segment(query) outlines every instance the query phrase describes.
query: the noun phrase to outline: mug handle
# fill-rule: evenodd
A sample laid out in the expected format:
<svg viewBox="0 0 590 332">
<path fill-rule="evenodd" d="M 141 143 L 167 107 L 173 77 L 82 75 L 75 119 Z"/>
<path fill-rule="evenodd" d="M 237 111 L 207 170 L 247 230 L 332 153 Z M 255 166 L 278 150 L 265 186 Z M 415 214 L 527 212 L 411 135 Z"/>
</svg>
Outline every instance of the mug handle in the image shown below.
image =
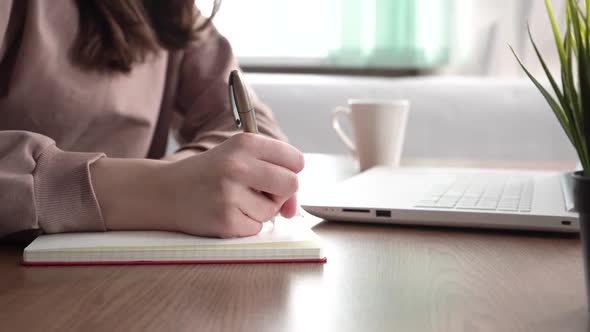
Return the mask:
<svg viewBox="0 0 590 332">
<path fill-rule="evenodd" d="M 342 128 L 340 124 L 340 116 L 344 116 L 350 119 L 351 112 L 350 109 L 342 106 L 338 106 L 332 110 L 332 126 L 334 130 L 342 141 L 356 158 L 357 152 L 356 148 L 353 142 L 348 135 L 346 135 Z"/>
</svg>

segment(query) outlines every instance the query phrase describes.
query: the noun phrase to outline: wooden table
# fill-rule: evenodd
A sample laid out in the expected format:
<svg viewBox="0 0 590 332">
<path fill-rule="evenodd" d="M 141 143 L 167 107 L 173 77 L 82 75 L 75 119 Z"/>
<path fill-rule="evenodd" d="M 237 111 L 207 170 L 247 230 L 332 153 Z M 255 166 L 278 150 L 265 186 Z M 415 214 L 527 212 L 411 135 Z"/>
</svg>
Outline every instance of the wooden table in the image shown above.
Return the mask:
<svg viewBox="0 0 590 332">
<path fill-rule="evenodd" d="M 322 223 L 313 228 L 322 238 L 328 259 L 327 264 L 148 266 L 78 267 L 53 267 L 31 268 L 18 266 L 23 246 L 0 246 L 0 331 L 342 331 L 589 331 L 579 239 L 571 235 L 376 225 Z M 349 164 L 340 175 L 355 169 Z"/>
</svg>

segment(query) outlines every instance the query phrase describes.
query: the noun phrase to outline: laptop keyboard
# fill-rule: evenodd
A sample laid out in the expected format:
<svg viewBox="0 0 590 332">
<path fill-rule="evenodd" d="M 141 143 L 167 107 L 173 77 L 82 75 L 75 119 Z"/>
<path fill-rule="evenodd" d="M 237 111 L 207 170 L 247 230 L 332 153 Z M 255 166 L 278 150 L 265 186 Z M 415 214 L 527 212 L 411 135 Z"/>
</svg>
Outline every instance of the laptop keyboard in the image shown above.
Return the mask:
<svg viewBox="0 0 590 332">
<path fill-rule="evenodd" d="M 531 206 L 534 188 L 533 180 L 531 176 L 521 175 L 479 175 L 474 176 L 458 177 L 452 184 L 437 185 L 415 205 L 415 207 L 424 208 L 449 209 L 460 209 L 517 212 L 531 212 Z"/>
</svg>

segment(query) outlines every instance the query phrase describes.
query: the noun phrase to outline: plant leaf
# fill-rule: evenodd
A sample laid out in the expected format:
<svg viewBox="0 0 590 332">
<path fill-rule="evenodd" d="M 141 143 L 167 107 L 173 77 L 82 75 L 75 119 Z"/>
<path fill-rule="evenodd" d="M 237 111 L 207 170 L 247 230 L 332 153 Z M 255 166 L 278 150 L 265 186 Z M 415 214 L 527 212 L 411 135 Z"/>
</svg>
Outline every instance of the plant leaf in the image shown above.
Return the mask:
<svg viewBox="0 0 590 332">
<path fill-rule="evenodd" d="M 588 147 L 590 147 L 590 96 L 588 92 L 590 89 L 590 79 L 588 49 L 590 46 L 587 41 L 589 37 L 585 34 L 581 36 L 583 44 L 580 50 L 578 60 L 578 75 L 580 87 L 579 93 L 580 103 L 579 126 L 581 127 L 580 135 L 582 139 L 583 149 L 587 163 L 590 162 Z M 580 20 L 580 26 L 584 27 L 584 32 L 587 32 L 586 20 Z M 584 17 L 582 11 L 576 2 L 577 9 L 581 16 Z M 590 172 L 590 168 L 585 168 L 587 172 Z"/>
<path fill-rule="evenodd" d="M 527 24 L 527 28 L 529 36 L 531 42 L 535 52 L 550 83 L 556 95 L 567 116 L 567 112 L 565 108 L 566 102 L 562 93 L 559 87 L 553 77 L 542 56 L 539 51 L 537 46 L 532 36 L 531 30 L 529 24 Z"/>
<path fill-rule="evenodd" d="M 562 63 L 565 57 L 565 53 L 564 48 L 561 42 L 561 39 L 558 27 L 554 16 L 552 7 L 549 0 L 545 0 L 545 3 L 547 11 L 549 15 L 550 20 L 556 44 L 558 49 L 560 59 L 562 59 Z"/>
<path fill-rule="evenodd" d="M 570 126 L 572 133 L 573 143 L 581 162 L 584 166 L 584 169 L 586 169 L 587 158 L 583 147 L 584 143 L 581 137 L 581 131 L 580 122 L 575 120 L 579 118 L 579 109 L 578 98 L 573 79 L 573 74 L 572 45 L 574 45 L 573 36 L 570 34 L 566 36 L 565 47 L 567 58 L 567 63 L 562 66 L 562 77 L 564 97 L 566 104 L 564 107 L 569 110 L 568 115 Z"/>
<path fill-rule="evenodd" d="M 572 36 L 571 25 L 571 15 L 569 6 L 566 2 L 565 10 L 566 24 L 566 33 L 564 39 L 564 43 L 565 53 L 568 54 L 568 43 L 569 41 L 569 46 L 572 47 L 577 58 L 578 54 L 578 50 L 576 44 L 571 40 Z"/>
<path fill-rule="evenodd" d="M 587 101 L 588 96 L 584 96 L 584 92 L 589 87 L 588 66 L 586 60 L 587 46 L 585 42 L 586 36 L 583 35 L 583 25 L 585 21 L 580 22 L 579 14 L 581 11 L 576 0 L 568 0 L 567 4 L 571 15 L 571 23 L 578 51 L 577 63 L 578 67 L 578 82 L 580 86 L 579 94 L 573 82 L 569 87 L 572 103 L 574 107 L 574 116 L 575 134 L 580 145 L 580 149 L 582 153 L 580 157 L 582 162 L 588 163 L 588 153 L 587 147 L 590 143 L 586 134 L 586 126 L 584 118 L 584 105 L 583 101 Z"/>
<path fill-rule="evenodd" d="M 562 108 L 540 83 L 539 83 L 524 65 L 521 60 L 515 52 L 513 48 L 509 45 L 510 49 L 521 67 L 529 78 L 534 84 L 544 97 L 549 104 L 557 118 L 563 129 L 570 141 L 575 147 L 574 139 L 572 135 L 570 126 Z"/>
<path fill-rule="evenodd" d="M 576 7 L 576 11 L 578 15 L 578 19 L 580 23 L 579 26 L 581 34 L 583 44 L 586 46 L 587 45 L 586 41 L 587 29 L 586 23 L 586 19 L 577 1 L 574 1 Z"/>
<path fill-rule="evenodd" d="M 576 136 L 579 136 L 579 132 L 576 120 L 579 116 L 579 105 L 576 97 L 577 93 L 575 87 L 575 83 L 573 77 L 573 66 L 572 49 L 576 48 L 570 30 L 570 26 L 567 27 L 568 33 L 566 35 L 565 42 L 566 62 L 561 64 L 562 80 L 564 98 L 567 105 L 568 115 L 571 125 L 575 131 Z"/>
<path fill-rule="evenodd" d="M 579 132 L 575 120 L 578 109 L 576 106 L 577 104 L 575 98 L 572 98 L 572 94 L 576 96 L 575 89 L 575 84 L 573 78 L 573 68 L 572 49 L 576 55 L 577 53 L 577 49 L 573 39 L 571 25 L 571 14 L 569 4 L 566 2 L 566 19 L 567 27 L 564 41 L 565 57 L 561 63 L 561 73 L 564 102 L 562 106 L 569 120 L 570 126 L 572 129 L 572 135 L 575 140 L 575 144 L 579 144 Z"/>
<path fill-rule="evenodd" d="M 566 86 L 564 89 L 564 94 L 568 95 L 573 107 L 575 120 L 574 124 L 578 126 L 580 123 L 581 112 L 579 100 L 579 97 L 573 77 L 573 61 L 571 51 L 566 52 L 566 58 L 567 62 L 564 68 L 562 64 L 562 70 L 565 70 L 566 78 Z M 570 18 L 571 19 L 569 28 L 571 25 L 573 35 L 576 40 L 572 40 L 571 34 L 566 35 L 566 45 L 568 44 L 573 47 L 579 49 L 575 57 L 579 60 L 580 51 L 583 55 L 583 46 L 581 40 L 578 15 L 573 11 L 577 11 L 575 3 L 575 0 L 567 0 L 566 7 L 566 12 L 569 12 Z"/>
<path fill-rule="evenodd" d="M 587 35 L 587 31 L 586 20 L 577 0 L 570 0 L 573 7 L 569 9 L 574 12 L 570 14 L 576 17 L 571 21 L 574 25 L 574 32 L 577 28 L 579 31 L 579 42 L 577 39 L 577 43 L 582 45 L 586 47 L 587 46 L 586 39 Z"/>
<path fill-rule="evenodd" d="M 585 56 L 586 56 L 587 63 L 590 63 L 590 33 L 588 33 L 590 24 L 590 15 L 588 15 L 588 8 L 590 8 L 590 0 L 585 0 L 585 8 L 586 12 L 585 16 L 585 20 L 583 20 L 587 34 L 586 32 L 586 41 L 585 39 L 586 45 L 586 52 Z"/>
</svg>

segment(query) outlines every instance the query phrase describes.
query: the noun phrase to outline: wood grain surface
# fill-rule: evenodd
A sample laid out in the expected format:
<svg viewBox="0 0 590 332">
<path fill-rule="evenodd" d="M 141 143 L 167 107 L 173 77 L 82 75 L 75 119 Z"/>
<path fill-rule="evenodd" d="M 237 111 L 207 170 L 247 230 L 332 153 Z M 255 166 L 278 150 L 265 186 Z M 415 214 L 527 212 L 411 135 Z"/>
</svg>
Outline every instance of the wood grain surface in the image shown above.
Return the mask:
<svg viewBox="0 0 590 332">
<path fill-rule="evenodd" d="M 315 228 L 325 244 L 328 263 L 322 264 L 79 267 L 20 267 L 18 263 L 23 249 L 16 246 L 4 246 L 0 251 L 0 330 L 5 331 L 382 331 L 588 331 L 588 324 L 579 241 L 576 237 L 518 233 L 351 224 L 323 223 Z"/>
<path fill-rule="evenodd" d="M 326 264 L 207 265 L 80 267 L 23 267 L 19 265 L 23 245 L 0 245 L 0 331 L 376 331 L 589 331 L 580 244 L 577 236 L 519 232 L 329 223 L 318 224 L 314 229 L 321 236 L 328 260 Z"/>
</svg>

